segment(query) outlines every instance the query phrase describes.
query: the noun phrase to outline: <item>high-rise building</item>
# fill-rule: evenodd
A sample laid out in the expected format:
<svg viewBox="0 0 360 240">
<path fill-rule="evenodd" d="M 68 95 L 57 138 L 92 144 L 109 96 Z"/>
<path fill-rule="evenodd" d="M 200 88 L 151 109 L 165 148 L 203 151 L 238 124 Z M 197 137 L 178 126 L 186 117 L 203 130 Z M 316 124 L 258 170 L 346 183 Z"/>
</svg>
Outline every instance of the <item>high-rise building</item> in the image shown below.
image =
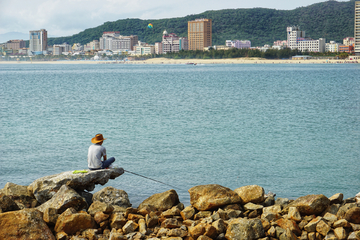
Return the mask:
<svg viewBox="0 0 360 240">
<path fill-rule="evenodd" d="M 212 20 L 210 19 L 196 19 L 196 20 L 188 22 L 188 44 L 189 50 L 201 50 L 203 51 L 205 47 L 209 47 L 212 46 Z"/>
<path fill-rule="evenodd" d="M 30 31 L 29 52 L 30 50 L 31 54 L 43 54 L 47 49 L 47 32 L 45 29 L 41 29 L 41 30 Z"/>
<path fill-rule="evenodd" d="M 355 45 L 354 49 L 355 55 L 360 56 L 360 1 L 355 1 L 355 15 L 354 32 Z"/>
</svg>

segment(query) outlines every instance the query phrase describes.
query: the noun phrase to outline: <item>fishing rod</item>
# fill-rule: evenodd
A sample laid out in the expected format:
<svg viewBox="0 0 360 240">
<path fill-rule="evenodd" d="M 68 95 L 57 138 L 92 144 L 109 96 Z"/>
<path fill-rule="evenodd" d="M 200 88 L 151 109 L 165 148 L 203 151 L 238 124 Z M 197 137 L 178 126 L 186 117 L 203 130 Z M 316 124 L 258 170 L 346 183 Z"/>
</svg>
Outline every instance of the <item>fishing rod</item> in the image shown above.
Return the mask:
<svg viewBox="0 0 360 240">
<path fill-rule="evenodd" d="M 181 189 L 181 188 L 173 186 L 157 180 L 141 175 L 136 173 L 132 172 L 129 171 L 124 169 L 124 171 L 129 173 L 132 174 L 148 179 L 162 184 L 172 187 L 172 188 Z"/>
</svg>

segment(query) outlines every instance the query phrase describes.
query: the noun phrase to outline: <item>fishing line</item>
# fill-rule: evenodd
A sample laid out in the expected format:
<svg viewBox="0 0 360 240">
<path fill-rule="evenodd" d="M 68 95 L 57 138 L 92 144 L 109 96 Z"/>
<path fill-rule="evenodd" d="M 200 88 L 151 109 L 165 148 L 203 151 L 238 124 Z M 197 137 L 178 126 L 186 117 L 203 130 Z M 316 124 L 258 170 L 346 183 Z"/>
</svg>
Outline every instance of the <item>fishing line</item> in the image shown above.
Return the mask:
<svg viewBox="0 0 360 240">
<path fill-rule="evenodd" d="M 182 190 L 181 188 L 173 186 L 157 180 L 141 175 L 136 173 L 132 172 L 129 171 L 124 169 L 124 171 L 138 176 L 154 181 L 160 183 L 171 187 L 174 188 Z"/>
</svg>

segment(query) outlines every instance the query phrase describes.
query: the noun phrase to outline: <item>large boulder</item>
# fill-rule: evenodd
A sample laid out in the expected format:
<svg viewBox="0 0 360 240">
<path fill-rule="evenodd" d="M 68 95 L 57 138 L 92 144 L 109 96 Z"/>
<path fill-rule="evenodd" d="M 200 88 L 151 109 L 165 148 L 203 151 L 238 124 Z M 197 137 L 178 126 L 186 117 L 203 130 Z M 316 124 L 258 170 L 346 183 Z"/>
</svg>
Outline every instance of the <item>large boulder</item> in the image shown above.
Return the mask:
<svg viewBox="0 0 360 240">
<path fill-rule="evenodd" d="M 125 208 L 131 207 L 132 205 L 129 200 L 128 195 L 124 190 L 122 190 L 116 189 L 112 187 L 105 187 L 105 188 L 97 192 L 93 195 L 93 201 L 98 201 L 106 203 L 110 205 L 116 205 Z"/>
<path fill-rule="evenodd" d="M 235 189 L 234 192 L 235 192 L 239 195 L 241 199 L 243 204 L 250 203 L 248 202 L 256 203 L 260 203 L 264 201 L 265 199 L 265 193 L 263 188 L 257 185 L 248 185 L 250 186 L 245 186 Z"/>
<path fill-rule="evenodd" d="M 262 223 L 260 219 L 251 219 L 237 218 L 229 222 L 226 232 L 225 236 L 227 240 L 252 240 L 261 238 L 265 237 L 265 231 L 263 227 Z"/>
<path fill-rule="evenodd" d="M 301 215 L 316 215 L 320 214 L 327 209 L 330 204 L 330 200 L 325 196 L 321 194 L 319 195 L 309 195 L 301 197 L 300 197 L 294 201 L 289 204 L 288 207 L 297 207 Z"/>
<path fill-rule="evenodd" d="M 155 194 L 146 199 L 139 205 L 138 209 L 141 209 L 147 206 L 151 206 L 158 210 L 159 211 L 163 211 L 167 210 L 171 208 L 179 203 L 179 198 L 177 192 L 172 189 L 165 192 Z"/>
<path fill-rule="evenodd" d="M 65 185 L 63 185 L 55 195 L 48 201 L 36 208 L 41 212 L 45 212 L 45 210 L 50 208 L 55 209 L 56 209 L 57 213 L 59 214 L 63 213 L 66 209 L 72 207 L 77 210 L 81 210 L 89 208 L 88 207 L 88 205 L 85 199 L 79 195 L 76 191 L 69 187 Z"/>
<path fill-rule="evenodd" d="M 212 184 L 208 185 L 201 185 L 193 187 L 188 190 L 190 194 L 190 204 L 198 210 L 201 211 L 205 211 L 231 204 L 237 204 L 242 202 L 240 196 L 236 193 L 230 189 L 216 184 Z"/>
<path fill-rule="evenodd" d="M 75 190 L 76 191 L 84 191 L 82 190 L 92 191 L 95 189 L 95 185 L 99 184 L 104 185 L 108 182 L 109 179 L 114 179 L 124 173 L 123 168 L 114 168 L 112 169 L 105 169 L 93 171 L 88 171 L 85 173 L 75 173 L 72 171 L 65 172 L 58 174 L 43 177 L 36 180 L 28 186 L 28 190 L 32 192 L 39 203 L 41 204 L 47 201 L 53 197 L 58 191 L 62 185 L 66 185 Z"/>
<path fill-rule="evenodd" d="M 51 240 L 55 240 L 55 238 L 51 231 L 47 225 L 44 221 L 41 212 L 35 209 L 30 209 L 29 208 L 18 211 L 9 212 L 0 214 L 0 239 L 12 240 L 23 239 Z"/>
</svg>

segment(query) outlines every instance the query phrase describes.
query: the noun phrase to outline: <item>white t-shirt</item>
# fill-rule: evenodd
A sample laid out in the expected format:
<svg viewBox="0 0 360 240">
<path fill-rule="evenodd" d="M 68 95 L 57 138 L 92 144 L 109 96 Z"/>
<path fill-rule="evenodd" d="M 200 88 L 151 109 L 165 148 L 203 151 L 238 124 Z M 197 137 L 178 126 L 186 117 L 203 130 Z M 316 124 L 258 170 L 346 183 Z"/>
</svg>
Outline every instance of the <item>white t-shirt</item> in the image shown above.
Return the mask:
<svg viewBox="0 0 360 240">
<path fill-rule="evenodd" d="M 93 169 L 100 168 L 102 167 L 102 163 L 101 158 L 106 155 L 106 148 L 98 144 L 94 144 L 90 146 L 88 150 L 88 157 L 87 159 L 88 163 L 88 167 Z"/>
</svg>

